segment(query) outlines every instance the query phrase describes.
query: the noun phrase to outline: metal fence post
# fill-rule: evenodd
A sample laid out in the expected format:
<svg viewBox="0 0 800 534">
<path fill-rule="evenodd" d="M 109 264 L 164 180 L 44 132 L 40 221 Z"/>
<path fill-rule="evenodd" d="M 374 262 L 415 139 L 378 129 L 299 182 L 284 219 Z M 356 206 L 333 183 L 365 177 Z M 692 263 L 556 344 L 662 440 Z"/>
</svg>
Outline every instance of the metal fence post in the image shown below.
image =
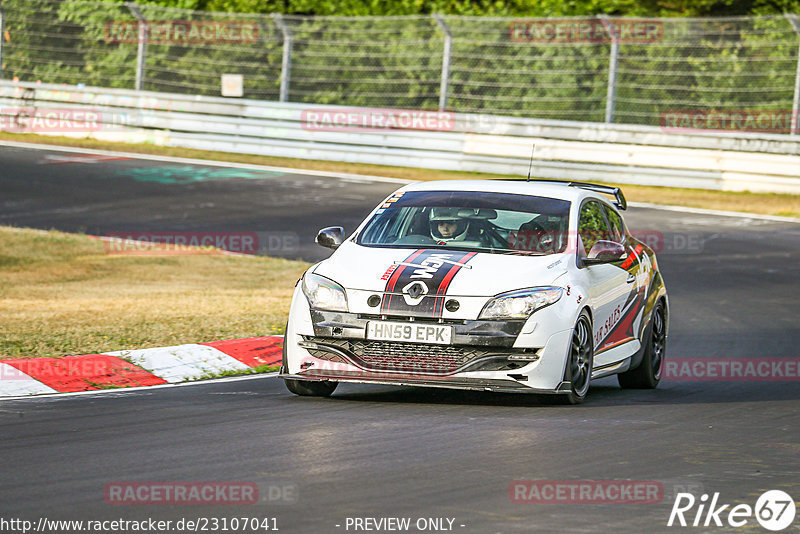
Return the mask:
<svg viewBox="0 0 800 534">
<path fill-rule="evenodd" d="M 279 95 L 279 102 L 287 102 L 289 90 L 291 73 L 291 55 L 292 51 L 293 37 L 290 29 L 283 19 L 281 14 L 275 13 L 273 16 L 276 23 L 282 32 L 283 38 L 283 49 Z"/>
<path fill-rule="evenodd" d="M 613 123 L 615 114 L 616 98 L 617 73 L 619 50 L 619 38 L 618 31 L 614 29 L 606 15 L 600 15 L 599 17 L 606 31 L 611 36 L 611 47 L 608 72 L 608 82 L 605 115 L 605 123 Z"/>
<path fill-rule="evenodd" d="M 135 90 L 142 90 L 144 85 L 146 53 L 146 44 L 148 37 L 148 33 L 147 22 L 136 3 L 132 2 L 126 2 L 127 6 L 138 22 L 137 63 L 135 77 Z"/>
<path fill-rule="evenodd" d="M 0 79 L 2 79 L 4 70 L 3 65 L 3 56 L 5 35 L 4 18 L 4 14 L 2 4 L 2 0 L 0 0 Z"/>
<path fill-rule="evenodd" d="M 793 135 L 800 133 L 800 124 L 798 124 L 798 113 L 800 113 L 800 43 L 798 46 L 798 56 L 796 73 L 793 100 L 793 104 L 791 121 L 790 134 Z M 786 16 L 799 38 L 800 38 L 800 20 L 798 20 L 798 16 L 794 14 L 786 14 Z"/>
<path fill-rule="evenodd" d="M 451 60 L 453 36 L 442 15 L 440 14 L 432 14 L 438 26 L 444 33 L 445 37 L 442 64 L 439 105 L 439 110 L 444 111 L 447 106 L 449 87 L 449 75 Z"/>
</svg>

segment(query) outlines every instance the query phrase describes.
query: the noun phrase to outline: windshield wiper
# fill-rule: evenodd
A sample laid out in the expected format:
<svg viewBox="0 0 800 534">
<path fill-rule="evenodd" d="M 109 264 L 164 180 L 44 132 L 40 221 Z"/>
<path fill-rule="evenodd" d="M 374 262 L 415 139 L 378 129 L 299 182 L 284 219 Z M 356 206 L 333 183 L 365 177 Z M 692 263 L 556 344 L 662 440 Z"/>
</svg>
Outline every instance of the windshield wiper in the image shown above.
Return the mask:
<svg viewBox="0 0 800 534">
<path fill-rule="evenodd" d="M 543 252 L 536 251 L 518 250 L 512 250 L 504 249 L 499 253 L 511 255 L 534 256 L 544 256 L 548 254 Z"/>
<path fill-rule="evenodd" d="M 528 256 L 543 256 L 551 254 L 537 251 L 517 250 L 488 247 L 477 247 L 445 245 L 440 245 L 435 243 L 431 244 L 369 244 L 359 243 L 362 246 L 378 248 L 401 249 L 428 249 L 457 251 L 476 252 L 481 252 L 493 254 L 515 255 Z"/>
<path fill-rule="evenodd" d="M 490 247 L 463 247 L 463 250 L 467 250 L 479 252 L 486 252 L 494 254 L 516 255 L 535 256 L 541 256 L 546 255 L 546 253 L 535 251 L 520 250 L 506 249 Z"/>
</svg>

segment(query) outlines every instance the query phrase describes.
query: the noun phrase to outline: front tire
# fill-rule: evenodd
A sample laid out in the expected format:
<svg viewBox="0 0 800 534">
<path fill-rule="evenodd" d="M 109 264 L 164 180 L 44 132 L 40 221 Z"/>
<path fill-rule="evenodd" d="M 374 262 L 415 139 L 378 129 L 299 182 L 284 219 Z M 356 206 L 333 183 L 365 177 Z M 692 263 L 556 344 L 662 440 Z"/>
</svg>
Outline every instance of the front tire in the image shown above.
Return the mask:
<svg viewBox="0 0 800 534">
<path fill-rule="evenodd" d="M 300 396 L 305 396 L 326 397 L 331 395 L 338 385 L 338 382 L 326 381 L 313 381 L 290 379 L 283 379 L 288 390 L 293 393 Z"/>
<path fill-rule="evenodd" d="M 573 405 L 582 403 L 588 393 L 593 365 L 593 341 L 591 321 L 587 312 L 583 311 L 580 315 L 573 331 L 565 375 L 565 380 L 570 382 L 570 391 L 560 397 L 562 402 Z"/>
<path fill-rule="evenodd" d="M 618 381 L 621 387 L 627 389 L 654 389 L 659 384 L 661 377 L 666 348 L 666 312 L 663 302 L 659 301 L 654 308 L 642 362 L 637 368 L 618 374 Z"/>
<path fill-rule="evenodd" d="M 292 393 L 301 396 L 309 396 L 326 397 L 331 395 L 338 385 L 338 382 L 328 381 L 311 381 L 292 379 L 283 379 L 287 389 Z M 286 333 L 288 330 L 288 323 L 287 323 L 282 350 L 282 362 L 280 374 L 288 374 L 287 338 Z"/>
</svg>

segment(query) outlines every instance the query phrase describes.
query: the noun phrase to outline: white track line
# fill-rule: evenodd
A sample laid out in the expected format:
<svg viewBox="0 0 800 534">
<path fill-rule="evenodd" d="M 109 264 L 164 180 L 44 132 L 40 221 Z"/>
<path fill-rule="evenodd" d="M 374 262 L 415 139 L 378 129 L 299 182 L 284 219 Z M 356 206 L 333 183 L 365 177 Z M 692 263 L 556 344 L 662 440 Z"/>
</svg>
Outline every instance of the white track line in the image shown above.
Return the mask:
<svg viewBox="0 0 800 534">
<path fill-rule="evenodd" d="M 249 380 L 273 377 L 278 376 L 277 372 L 263 373 L 198 380 L 179 383 L 172 383 L 148 386 L 123 388 L 118 388 L 72 392 L 58 392 L 43 394 L 12 397 L 0 397 L 0 405 L 5 401 L 32 400 L 56 400 L 68 397 L 76 396 L 95 395 L 112 395 L 121 394 L 144 393 L 157 389 L 194 386 L 201 385 Z"/>
<path fill-rule="evenodd" d="M 628 206 L 669 211 L 677 211 L 687 213 L 732 217 L 745 218 L 763 220 L 778 222 L 796 223 L 800 223 L 800 219 L 789 217 L 775 216 L 743 212 L 715 210 L 672 205 L 666 205 L 649 203 L 635 202 L 629 202 Z"/>
</svg>

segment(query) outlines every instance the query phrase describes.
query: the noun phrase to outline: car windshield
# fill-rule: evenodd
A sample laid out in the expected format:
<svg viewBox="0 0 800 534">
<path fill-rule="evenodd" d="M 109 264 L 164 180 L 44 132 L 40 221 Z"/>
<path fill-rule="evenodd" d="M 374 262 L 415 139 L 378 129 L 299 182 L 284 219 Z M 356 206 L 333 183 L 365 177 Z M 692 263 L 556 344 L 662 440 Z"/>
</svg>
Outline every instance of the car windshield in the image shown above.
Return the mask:
<svg viewBox="0 0 800 534">
<path fill-rule="evenodd" d="M 414 247 L 458 249 L 494 253 L 540 255 L 563 252 L 566 247 L 570 201 L 527 195 L 473 191 L 413 191 L 396 193 L 385 202 L 368 222 L 356 240 L 359 245 L 374 247 L 403 248 Z"/>
</svg>

